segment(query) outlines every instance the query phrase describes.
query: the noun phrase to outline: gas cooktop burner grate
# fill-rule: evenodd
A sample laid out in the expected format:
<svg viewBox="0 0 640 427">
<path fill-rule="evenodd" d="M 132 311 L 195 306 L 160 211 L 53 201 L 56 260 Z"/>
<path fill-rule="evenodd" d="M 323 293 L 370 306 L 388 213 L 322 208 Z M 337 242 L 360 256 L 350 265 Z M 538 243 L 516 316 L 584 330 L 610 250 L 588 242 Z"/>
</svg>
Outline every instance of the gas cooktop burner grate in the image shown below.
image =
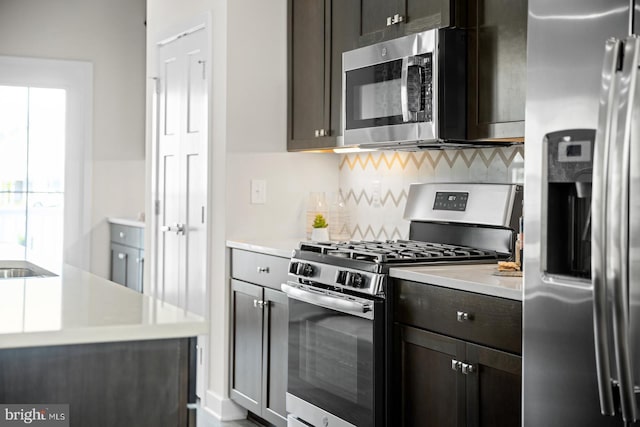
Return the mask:
<svg viewBox="0 0 640 427">
<path fill-rule="evenodd" d="M 436 243 L 408 240 L 398 240 L 394 241 L 376 241 L 324 242 L 300 243 L 300 251 L 315 252 L 332 257 L 353 259 L 378 263 L 404 263 L 432 261 L 446 261 L 480 259 L 494 259 L 498 258 L 497 254 L 493 251 L 484 250 L 475 248 Z"/>
</svg>

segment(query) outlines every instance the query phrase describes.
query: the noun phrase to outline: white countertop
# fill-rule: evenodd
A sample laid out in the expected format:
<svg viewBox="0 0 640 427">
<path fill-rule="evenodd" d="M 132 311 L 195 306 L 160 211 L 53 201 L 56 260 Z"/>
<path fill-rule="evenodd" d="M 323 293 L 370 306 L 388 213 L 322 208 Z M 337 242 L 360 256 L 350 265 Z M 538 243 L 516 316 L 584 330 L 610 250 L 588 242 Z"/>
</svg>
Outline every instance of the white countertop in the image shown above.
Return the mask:
<svg viewBox="0 0 640 427">
<path fill-rule="evenodd" d="M 134 219 L 110 217 L 106 219 L 109 223 L 122 225 L 135 227 L 144 228 L 145 226 L 145 222 Z"/>
<path fill-rule="evenodd" d="M 207 333 L 207 325 L 203 318 L 84 271 L 65 265 L 60 276 L 56 277 L 0 280 L 0 348 L 9 348 L 72 344 L 173 338 L 194 336 Z"/>
<path fill-rule="evenodd" d="M 262 239 L 264 240 L 256 239 L 249 240 L 247 239 L 228 239 L 226 243 L 228 247 L 240 249 L 267 254 L 287 258 L 291 258 L 293 251 L 298 248 L 301 241 L 306 241 L 305 238 L 291 238 L 287 239 Z"/>
<path fill-rule="evenodd" d="M 451 288 L 499 297 L 522 301 L 522 277 L 516 277 L 496 276 L 492 274 L 497 269 L 497 264 L 458 264 L 456 265 L 424 266 L 391 268 L 389 272 L 391 277 L 403 279 Z"/>
</svg>

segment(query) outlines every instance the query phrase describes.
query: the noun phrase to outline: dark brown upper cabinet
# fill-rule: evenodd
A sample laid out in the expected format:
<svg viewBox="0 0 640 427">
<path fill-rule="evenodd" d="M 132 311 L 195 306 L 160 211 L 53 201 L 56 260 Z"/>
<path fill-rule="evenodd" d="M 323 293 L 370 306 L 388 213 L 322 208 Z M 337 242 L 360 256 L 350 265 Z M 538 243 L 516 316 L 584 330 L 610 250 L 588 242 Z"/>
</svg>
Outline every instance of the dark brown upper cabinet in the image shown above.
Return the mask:
<svg viewBox="0 0 640 427">
<path fill-rule="evenodd" d="M 467 6 L 468 20 L 468 139 L 473 140 L 502 139 L 509 141 L 523 141 L 524 126 L 526 91 L 526 41 L 528 0 L 468 0 Z"/>
<path fill-rule="evenodd" d="M 328 149 L 337 147 L 339 138 L 342 134 L 342 52 L 358 47 L 359 25 L 359 0 L 288 0 L 289 18 L 289 58 L 288 151 Z"/>
<path fill-rule="evenodd" d="M 359 45 L 363 46 L 431 29 L 455 26 L 464 21 L 464 7 L 459 7 L 457 0 L 360 0 L 360 34 Z"/>
</svg>

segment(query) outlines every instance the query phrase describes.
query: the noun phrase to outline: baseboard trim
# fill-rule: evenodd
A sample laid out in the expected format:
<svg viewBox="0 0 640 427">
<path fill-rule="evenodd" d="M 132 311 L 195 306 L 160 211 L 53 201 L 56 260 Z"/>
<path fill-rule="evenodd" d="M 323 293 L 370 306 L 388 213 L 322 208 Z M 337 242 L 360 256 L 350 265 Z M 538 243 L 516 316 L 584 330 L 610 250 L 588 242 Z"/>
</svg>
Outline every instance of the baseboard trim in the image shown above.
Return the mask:
<svg viewBox="0 0 640 427">
<path fill-rule="evenodd" d="M 223 398 L 211 391 L 207 389 L 206 394 L 205 404 L 202 408 L 210 415 L 221 421 L 229 421 L 242 419 L 246 419 L 247 415 L 247 410 L 228 398 Z"/>
</svg>

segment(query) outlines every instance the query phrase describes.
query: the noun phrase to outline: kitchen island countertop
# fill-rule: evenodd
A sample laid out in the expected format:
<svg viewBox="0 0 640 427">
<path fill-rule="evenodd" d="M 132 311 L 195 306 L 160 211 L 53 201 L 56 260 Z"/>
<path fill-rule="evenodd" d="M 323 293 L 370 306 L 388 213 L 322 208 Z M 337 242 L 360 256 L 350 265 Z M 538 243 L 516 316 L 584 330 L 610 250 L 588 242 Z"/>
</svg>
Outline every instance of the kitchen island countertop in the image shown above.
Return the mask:
<svg viewBox="0 0 640 427">
<path fill-rule="evenodd" d="M 522 301 L 522 277 L 497 276 L 492 274 L 497 269 L 497 264 L 458 264 L 406 267 L 391 268 L 389 272 L 390 277 L 408 280 L 493 296 Z"/>
<path fill-rule="evenodd" d="M 53 277 L 0 280 L 0 348 L 11 348 L 75 344 L 189 337 L 207 333 L 206 321 L 201 317 L 147 295 L 142 294 L 72 266 L 65 265 L 60 276 Z"/>
</svg>

